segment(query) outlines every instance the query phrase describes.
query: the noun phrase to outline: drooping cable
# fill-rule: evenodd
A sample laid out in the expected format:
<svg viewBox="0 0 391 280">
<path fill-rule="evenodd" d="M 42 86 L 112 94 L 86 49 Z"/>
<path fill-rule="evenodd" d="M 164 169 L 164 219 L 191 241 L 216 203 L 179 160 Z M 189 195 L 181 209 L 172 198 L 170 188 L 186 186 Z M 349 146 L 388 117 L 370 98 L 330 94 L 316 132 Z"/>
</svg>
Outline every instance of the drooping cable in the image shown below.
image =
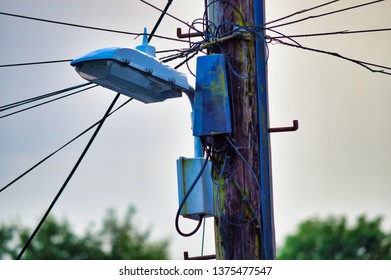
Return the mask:
<svg viewBox="0 0 391 280">
<path fill-rule="evenodd" d="M 150 42 L 154 35 L 161 22 L 163 18 L 166 14 L 169 8 L 173 1 L 174 0 L 168 0 L 168 1 L 158 20 L 155 25 L 153 29 L 150 33 L 148 38 L 148 42 Z"/>
<path fill-rule="evenodd" d="M 0 119 L 8 117 L 28 110 L 31 109 L 47 104 L 73 95 L 96 87 L 99 85 L 93 85 L 89 87 L 84 89 L 82 89 L 77 91 L 60 97 L 55 98 L 51 100 L 47 101 L 31 106 L 14 112 L 4 115 L 0 116 Z"/>
<path fill-rule="evenodd" d="M 252 175 L 256 183 L 259 188 L 261 187 L 258 179 L 254 171 L 249 163 L 242 154 L 239 150 L 229 138 L 230 137 L 226 136 L 226 139 L 230 145 L 234 148 L 235 151 L 243 161 L 248 168 Z"/>
<path fill-rule="evenodd" d="M 87 145 L 73 168 L 62 186 L 47 210 L 39 223 L 32 234 L 29 238 L 24 246 L 18 255 L 16 259 L 20 260 L 26 250 L 44 223 L 50 212 L 61 195 L 70 180 L 80 164 L 96 137 L 101 128 L 120 95 L 119 92 L 115 97 L 99 124 Z"/>
<path fill-rule="evenodd" d="M 238 185 L 238 184 L 232 175 L 231 175 L 229 180 L 233 180 L 235 186 L 241 194 L 243 201 L 245 201 L 252 215 L 251 219 L 247 221 L 240 223 L 230 220 L 222 211 L 220 207 L 217 207 L 220 215 L 228 224 L 239 227 L 243 226 L 247 224 L 250 224 L 257 220 L 261 213 L 261 206 L 259 202 L 257 210 L 251 204 L 246 194 Z M 257 177 L 253 169 L 246 159 L 232 141 L 226 135 L 226 139 L 230 146 L 234 149 L 236 153 L 242 160 L 245 164 L 252 175 L 259 191 L 261 194 L 261 186 Z M 220 183 L 224 172 L 227 165 L 227 155 L 226 155 L 221 169 L 219 173 L 219 176 L 217 181 L 216 196 L 217 205 L 220 205 L 220 200 L 219 189 L 221 185 Z"/>
<path fill-rule="evenodd" d="M 199 229 L 201 227 L 204 216 L 200 215 L 198 223 L 195 229 L 189 233 L 185 233 L 180 229 L 179 224 L 179 217 L 182 210 L 186 201 L 197 184 L 203 173 L 208 163 L 209 157 L 209 155 L 208 155 L 201 169 L 197 175 L 191 186 L 189 188 L 182 200 L 179 207 L 178 208 L 175 219 L 175 224 L 176 230 L 180 235 L 185 237 L 189 237 L 195 234 Z"/>
<path fill-rule="evenodd" d="M 290 40 L 290 41 L 299 46 L 301 46 L 301 44 L 297 41 L 290 37 L 280 32 L 270 28 L 267 28 L 267 30 L 275 33 L 279 35 L 280 36 L 270 36 L 266 35 L 266 37 L 268 41 L 268 43 L 273 41 L 274 38 L 282 38 Z"/>
<path fill-rule="evenodd" d="M 95 127 L 96 126 L 102 121 L 102 119 L 92 125 L 76 136 L 56 150 L 38 162 L 20 175 L 16 178 L 0 189 L 0 193 L 8 188 L 26 175 L 32 171 L 47 160 L 60 151 L 85 134 Z M 111 116 L 114 113 L 120 109 L 128 103 L 134 99 L 130 98 L 117 108 L 111 112 L 110 113 L 107 117 Z"/>
<path fill-rule="evenodd" d="M 381 65 L 367 62 L 355 59 L 350 58 L 342 55 L 338 53 L 322 50 L 303 46 L 301 44 L 300 46 L 286 42 L 276 39 L 277 42 L 284 45 L 301 49 L 318 53 L 320 53 L 336 57 L 345 60 L 352 62 L 374 73 L 380 73 L 388 75 L 391 75 L 391 67 Z"/>
</svg>

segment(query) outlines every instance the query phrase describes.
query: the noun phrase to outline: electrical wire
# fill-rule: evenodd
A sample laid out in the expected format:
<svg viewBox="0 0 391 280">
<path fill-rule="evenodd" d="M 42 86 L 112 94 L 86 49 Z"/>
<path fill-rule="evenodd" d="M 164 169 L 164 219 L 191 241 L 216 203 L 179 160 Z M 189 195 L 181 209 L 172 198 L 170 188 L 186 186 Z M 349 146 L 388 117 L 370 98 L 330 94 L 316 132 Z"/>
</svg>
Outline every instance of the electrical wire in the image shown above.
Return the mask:
<svg viewBox="0 0 391 280">
<path fill-rule="evenodd" d="M 357 30 L 351 30 L 353 31 L 347 30 L 337 31 L 327 32 L 317 33 L 303 34 L 291 35 L 273 36 L 272 39 L 276 39 L 289 38 L 289 39 L 294 38 L 316 37 L 335 35 L 347 35 L 352 34 L 369 33 L 382 32 L 391 31 L 391 28 L 380 28 L 382 29 L 377 29 Z M 272 30 L 268 28 L 266 29 L 276 32 L 275 30 Z"/>
<path fill-rule="evenodd" d="M 349 58 L 338 53 L 323 50 L 307 47 L 300 45 L 300 46 L 286 42 L 276 39 L 277 42 L 284 45 L 301 49 L 318 53 L 320 53 L 336 57 L 345 60 L 352 62 L 374 73 L 380 73 L 388 75 L 391 75 L 391 71 L 385 71 L 387 70 L 391 70 L 391 67 L 381 65 L 367 62 L 355 59 Z M 379 68 L 378 70 L 373 68 Z"/>
<path fill-rule="evenodd" d="M 351 30 L 353 31 L 346 30 L 330 32 L 325 32 L 308 34 L 286 35 L 279 32 L 274 29 L 274 27 L 268 27 L 264 29 L 274 32 L 280 35 L 278 36 L 265 36 L 269 43 L 273 41 L 280 44 L 305 50 L 329 55 L 345 60 L 352 62 L 374 73 L 380 73 L 388 75 L 391 75 L 391 67 L 385 66 L 351 58 L 342 55 L 338 53 L 323 50 L 304 46 L 297 41 L 292 38 L 317 37 L 335 35 L 341 35 L 354 34 L 365 33 L 382 32 L 391 31 L 391 28 L 368 29 L 364 30 Z M 320 16 L 327 15 L 348 10 L 365 6 L 377 3 L 384 1 L 385 0 L 379 0 L 362 4 L 331 12 L 316 16 L 312 16 L 307 18 L 315 18 Z M 285 41 L 280 39 L 285 39 L 290 40 L 293 44 Z M 326 3 L 327 4 L 335 3 L 334 1 Z M 298 13 L 292 14 L 294 15 Z"/>
<path fill-rule="evenodd" d="M 2 15 L 14 17 L 31 20 L 37 21 L 54 24 L 63 25 L 73 27 L 88 29 L 98 31 L 108 32 L 121 34 L 130 35 L 135 35 L 136 37 L 144 35 L 143 33 L 130 32 L 126 31 L 117 30 L 104 28 L 90 26 L 78 24 L 66 22 L 52 20 L 33 17 L 10 13 L 0 12 L 0 15 Z M 185 40 L 183 40 L 165 36 L 158 35 L 154 35 L 154 37 L 162 39 L 175 41 L 182 42 L 188 42 Z"/>
<path fill-rule="evenodd" d="M 189 34 L 191 29 L 195 30 L 197 33 L 201 34 L 200 36 L 204 38 L 200 41 L 194 42 L 191 41 L 191 37 L 188 38 L 189 48 L 176 49 L 172 50 L 162 51 L 163 52 L 173 52 L 175 51 L 176 53 L 165 56 L 160 58 L 160 62 L 166 63 L 173 60 L 181 58 L 185 58 L 185 60 L 180 63 L 180 64 L 176 66 L 176 69 L 186 63 L 188 67 L 188 61 L 195 57 L 196 54 L 200 51 L 202 51 L 202 45 L 204 45 L 208 39 L 209 37 L 208 33 L 204 32 L 203 30 L 199 30 L 195 25 L 200 24 L 204 27 L 204 23 L 203 19 L 195 19 L 192 23 L 189 28 Z M 194 75 L 192 71 L 188 71 L 193 75 Z"/>
<path fill-rule="evenodd" d="M 197 52 L 192 53 L 189 57 L 188 55 L 185 60 L 180 63 L 176 66 L 175 65 L 174 69 L 178 69 L 179 68 L 193 58 L 199 53 Z M 193 73 L 190 71 L 193 76 L 195 76 L 194 73 Z"/>
<path fill-rule="evenodd" d="M 310 16 L 296 20 L 285 23 L 280 24 L 269 27 L 271 28 L 275 28 L 289 25 L 305 21 L 312 19 L 318 18 L 334 14 L 350 10 L 359 8 L 370 5 L 385 1 L 386 0 L 375 0 L 377 1 L 368 2 L 361 4 L 333 11 L 321 14 L 315 15 Z"/>
<path fill-rule="evenodd" d="M 99 124 L 103 119 L 101 119 L 86 129 L 75 137 L 47 156 L 17 177 L 2 188 L 0 189 L 0 193 L 8 188 L 26 175 L 32 171 L 47 160 L 60 151 L 79 138 L 88 132 L 93 128 Z M 130 98 L 117 108 L 111 112 L 110 113 L 107 117 L 111 116 L 114 113 L 123 107 L 131 101 L 134 99 Z"/>
<path fill-rule="evenodd" d="M 182 200 L 179 207 L 178 208 L 175 219 L 175 224 L 176 230 L 181 236 L 185 237 L 189 237 L 195 234 L 199 229 L 201 227 L 204 216 L 205 215 L 201 215 L 200 214 L 198 223 L 195 229 L 189 233 L 185 233 L 180 229 L 179 224 L 179 217 L 182 210 L 186 201 L 195 187 L 202 175 L 209 161 L 209 155 L 208 155 L 201 169 L 197 175 L 191 186 L 189 188 Z"/>
<path fill-rule="evenodd" d="M 221 217 L 229 224 L 237 227 L 241 227 L 252 223 L 257 220 L 261 213 L 261 206 L 259 202 L 257 211 L 251 204 L 246 194 L 240 187 L 238 183 L 234 178 L 232 170 L 227 180 L 228 181 L 233 180 L 234 185 L 241 195 L 243 200 L 248 207 L 252 216 L 248 221 L 243 222 L 239 223 L 240 222 L 233 221 L 226 216 L 222 211 L 222 209 L 218 206 L 221 204 L 219 190 L 221 186 L 221 181 L 223 177 L 223 174 L 227 165 L 227 155 L 225 155 L 223 165 L 220 171 L 218 171 L 219 175 L 216 186 L 216 200 L 217 208 Z M 261 187 L 257 178 L 253 170 L 246 159 L 242 155 L 235 145 L 231 142 L 227 136 L 226 138 L 230 144 L 234 148 L 236 152 L 242 159 L 252 174 L 256 182 L 259 192 L 261 192 Z M 217 169 L 216 165 L 214 165 L 214 169 Z"/>
<path fill-rule="evenodd" d="M 45 102 L 40 103 L 36 105 L 31 106 L 17 111 L 4 115 L 0 116 L 0 119 L 8 117 L 34 108 L 50 103 L 76 94 L 96 87 L 99 85 L 93 85 L 87 88 L 83 89 L 82 89 L 72 93 L 59 97 L 53 99 Z"/>
<path fill-rule="evenodd" d="M 207 14 L 207 7 L 208 9 L 211 5 L 216 3 L 217 2 L 223 3 L 232 7 L 239 15 L 241 19 L 243 24 L 245 23 L 245 20 L 243 15 L 240 9 L 236 6 L 230 2 L 229 1 L 221 0 L 214 0 L 210 2 L 209 2 L 205 9 L 204 15 L 206 12 Z"/>
<path fill-rule="evenodd" d="M 188 23 L 182 20 L 177 17 L 176 17 L 171 14 L 166 12 L 165 14 L 170 17 L 179 22 L 191 28 L 192 28 Z M 141 0 L 139 0 L 143 3 L 163 13 L 165 11 L 152 4 L 147 1 Z"/>
<path fill-rule="evenodd" d="M 118 93 L 110 105 L 101 121 L 99 122 L 98 126 L 95 131 L 87 145 L 73 168 L 62 186 L 52 202 L 39 223 L 32 234 L 27 241 L 18 255 L 16 259 L 20 260 L 26 250 L 44 223 L 50 212 L 61 195 L 70 180 L 80 164 L 96 137 L 104 123 L 110 112 L 114 106 L 120 95 L 120 93 Z"/>
<path fill-rule="evenodd" d="M 240 75 L 234 68 L 229 58 L 221 47 L 219 43 L 217 44 L 220 48 L 220 52 L 225 56 L 227 64 L 232 73 L 237 77 L 241 79 L 251 79 L 256 77 L 263 71 L 266 66 L 268 62 L 269 56 L 269 47 L 267 43 L 266 38 L 260 33 L 256 30 L 249 28 L 240 26 L 242 27 L 239 28 L 243 28 L 245 31 L 255 35 L 256 36 L 262 39 L 262 40 L 265 45 L 266 52 L 266 56 L 265 63 L 261 69 L 257 69 L 257 72 L 251 75 Z M 233 33 L 238 32 L 243 32 L 241 31 L 236 31 Z M 230 34 L 229 36 L 233 35 L 234 34 Z"/>
<path fill-rule="evenodd" d="M 154 35 L 156 29 L 159 25 L 161 20 L 165 14 L 181 22 L 189 27 L 189 29 L 197 30 L 195 27 L 196 21 L 191 25 L 167 13 L 168 7 L 173 0 L 169 0 L 165 10 L 161 10 L 146 1 L 140 0 L 140 1 L 161 11 L 162 13 L 154 29 L 149 35 L 149 41 L 153 37 L 161 38 L 190 43 L 190 47 L 185 50 L 181 49 L 169 50 L 177 53 L 164 58 L 166 62 L 180 58 L 186 58 L 176 68 L 181 66 L 196 56 L 206 42 L 205 38 L 217 38 L 215 42 L 211 42 L 206 48 L 213 44 L 219 45 L 223 40 L 229 36 L 235 37 L 245 33 L 262 38 L 267 47 L 269 42 L 266 40 L 275 41 L 281 44 L 335 56 L 358 64 L 373 72 L 378 72 L 391 75 L 388 71 L 371 69 L 371 66 L 384 69 L 391 70 L 391 68 L 379 65 L 348 58 L 336 53 L 305 47 L 291 38 L 295 38 L 360 33 L 391 31 L 389 28 L 367 30 L 343 31 L 295 35 L 285 35 L 273 29 L 279 27 L 301 22 L 306 20 L 325 16 L 385 1 L 383 0 L 374 1 L 342 9 L 322 14 L 312 16 L 266 28 L 262 27 L 258 27 L 258 29 L 231 23 L 224 23 L 216 28 L 217 32 L 212 34 L 212 33 L 205 32 L 203 41 L 194 43 L 189 41 Z M 26 19 L 37 20 L 45 22 L 65 25 L 103 31 L 119 33 L 138 36 L 143 34 L 94 27 L 29 17 L 18 15 L 0 12 L 0 15 L 14 16 Z M 179 216 L 185 202 L 200 178 L 208 162 L 208 157 L 202 169 L 186 194 L 178 210 L 175 223 L 178 233 L 184 236 L 190 236 L 197 232 L 202 224 L 204 217 L 200 216 L 199 222 L 195 230 L 190 233 L 184 233 L 179 230 Z M 265 26 L 287 19 L 294 16 L 332 4 L 340 0 L 332 1 L 307 9 L 303 10 L 279 19 L 266 23 Z M 261 187 L 255 174 L 248 162 L 228 137 L 226 137 L 228 143 L 234 148 L 236 152 L 242 159 L 252 174 L 259 188 Z M 71 60 L 59 60 L 57 61 L 37 62 L 14 64 L 0 65 L 0 67 L 7 67 L 64 62 Z M 238 29 L 225 34 L 219 34 L 219 29 L 228 24 L 235 25 Z M 248 76 L 241 76 L 234 70 L 229 60 L 227 60 L 230 70 L 236 76 L 243 79 L 247 79 L 255 77 L 259 73 Z M 259 28 L 263 28 L 281 35 L 266 37 L 259 32 Z M 99 124 L 102 125 L 104 121 L 110 114 L 111 107 L 103 119 L 87 130 L 89 130 Z M 260 204 L 259 209 L 247 223 L 252 222 L 259 216 L 260 210 Z M 221 2 L 233 5 L 227 1 L 221 0 L 211 1 L 208 6 L 216 2 Z M 203 24 L 208 31 L 208 20 L 206 16 L 206 23 Z M 291 40 L 294 44 L 289 43 L 279 39 L 286 39 Z M 18 260 L 23 255 L 23 251 L 18 255 Z M 221 177 L 225 167 L 225 162 L 221 171 Z M 52 101 L 49 101 L 33 107 L 45 104 Z M 0 190 L 0 192 L 4 190 L 7 186 Z M 202 242 L 202 254 L 204 244 Z M 243 16 L 240 14 L 243 21 L 244 22 Z M 227 220 L 234 225 L 232 221 Z M 237 223 L 236 225 L 244 225 Z M 98 126 L 97 130 L 101 129 Z M 62 191 L 61 189 L 58 198 Z"/>
<path fill-rule="evenodd" d="M 206 32 L 209 28 L 209 23 L 208 8 L 208 0 L 204 0 L 204 18 L 203 16 L 205 28 L 204 29 Z"/>
<path fill-rule="evenodd" d="M 156 53 L 162 53 L 177 52 L 181 52 L 185 50 L 186 49 L 169 49 L 165 50 L 157 50 Z"/>
<path fill-rule="evenodd" d="M 273 20 L 264 24 L 264 26 L 266 26 L 273 23 L 284 20 L 297 15 L 311 11 L 328 5 L 332 4 L 336 2 L 338 2 L 341 0 L 335 0 L 326 3 L 315 6 L 311 8 L 306 9 L 298 11 L 287 16 L 282 17 L 275 20 Z"/>
<path fill-rule="evenodd" d="M 189 36 L 188 42 L 190 47 L 186 49 L 176 49 L 172 50 L 162 51 L 160 52 L 177 52 L 172 54 L 159 58 L 161 62 L 166 63 L 178 59 L 184 58 L 185 59 L 175 66 L 174 69 L 177 69 L 185 64 L 192 75 L 195 76 L 193 71 L 190 68 L 188 62 L 196 56 L 200 51 L 204 52 L 202 47 L 208 42 L 210 37 L 208 32 L 204 32 L 207 30 L 208 26 L 205 22 L 205 18 L 202 18 L 193 20 L 192 24 L 185 23 L 189 29 L 189 35 L 192 29 L 193 30 L 200 34 L 201 34 L 202 40 L 197 42 L 192 42 L 191 39 L 192 36 Z M 145 1 L 141 0 L 142 2 L 154 7 L 161 11 L 161 10 Z M 202 27 L 202 30 L 201 30 L 195 26 L 201 24 Z"/>
<path fill-rule="evenodd" d="M 139 0 L 142 2 L 162 12 L 162 15 L 165 14 L 186 25 L 189 29 L 190 34 L 190 30 L 194 30 L 198 33 L 203 34 L 203 40 L 196 42 L 192 42 L 189 38 L 188 42 L 190 46 L 186 49 L 177 49 L 164 51 L 160 51 L 160 53 L 167 52 L 177 52 L 172 54 L 159 58 L 161 62 L 166 63 L 178 59 L 185 59 L 180 63 L 173 68 L 177 69 L 185 64 L 192 75 L 195 76 L 193 71 L 190 68 L 188 62 L 196 56 L 199 52 L 203 50 L 201 46 L 208 42 L 209 38 L 209 33 L 204 31 L 208 29 L 208 25 L 205 21 L 205 17 L 201 19 L 196 19 L 190 24 L 183 21 L 178 18 L 171 15 L 165 10 L 159 8 L 144 0 Z M 199 30 L 195 25 L 200 24 L 203 26 L 203 30 Z"/>
<path fill-rule="evenodd" d="M 0 68 L 10 67 L 25 66 L 37 65 L 48 64 L 60 63 L 69 62 L 73 60 L 71 59 L 65 59 L 63 60 L 54 60 L 48 61 L 30 62 L 21 63 L 9 64 L 4 64 L 0 65 Z"/>
<path fill-rule="evenodd" d="M 293 38 L 322 36 L 366 33 L 391 31 L 391 28 L 385 28 L 361 30 L 355 30 L 351 31 L 347 30 L 342 31 L 292 35 L 293 36 L 285 35 L 274 28 L 307 20 L 350 10 L 382 2 L 385 0 L 378 0 L 376 1 L 368 2 L 333 11 L 304 18 L 286 23 L 281 24 L 270 27 L 258 26 L 254 27 L 246 26 L 231 22 L 226 22 L 214 27 L 212 30 L 208 30 L 208 24 L 205 24 L 205 18 L 206 8 L 204 14 L 204 26 L 206 30 L 203 41 L 192 44 L 190 48 L 172 55 L 162 58 L 163 63 L 176 59 L 185 57 L 185 60 L 176 66 L 176 69 L 184 64 L 188 65 L 188 61 L 194 57 L 196 53 L 205 49 L 209 50 L 212 46 L 217 45 L 221 53 L 226 54 L 220 45 L 225 41 L 238 37 L 243 37 L 248 39 L 251 35 L 262 39 L 268 50 L 268 43 L 274 42 L 293 47 L 301 48 L 307 50 L 330 55 L 353 62 L 373 72 L 377 73 L 390 74 L 389 67 L 354 59 L 349 58 L 333 52 L 316 49 L 303 46 Z M 265 26 L 294 16 L 330 5 L 340 1 L 331 1 L 306 9 L 299 11 L 287 16 L 266 23 Z M 236 77 L 244 79 L 250 79 L 256 77 L 258 73 L 247 76 L 240 75 L 234 68 L 229 58 L 225 55 L 228 67 Z M 227 25 L 234 26 L 233 30 L 220 35 L 220 30 Z M 231 3 L 223 0 L 216 0 L 209 3 L 207 7 L 218 2 L 226 3 L 234 7 Z M 264 29 L 278 34 L 278 36 L 263 35 Z M 264 68 L 268 63 L 269 50 L 267 52 L 267 57 Z M 291 41 L 292 43 L 287 42 L 280 39 L 285 39 Z M 188 70 L 194 75 L 190 69 Z M 259 69 L 258 72 L 264 69 Z M 196 19 L 193 24 L 197 22 Z"/>
<path fill-rule="evenodd" d="M 290 41 L 299 46 L 301 46 L 301 44 L 297 41 L 291 38 L 291 37 L 284 34 L 280 32 L 270 28 L 267 28 L 268 31 L 271 31 L 281 36 L 270 36 L 266 35 L 267 37 L 267 39 L 265 39 L 269 42 L 268 43 L 273 41 L 274 38 L 282 38 L 290 40 Z"/>
<path fill-rule="evenodd" d="M 92 30 L 108 32 L 129 35 L 141 35 L 143 34 L 133 32 L 123 31 L 111 29 L 96 27 L 78 24 L 66 22 L 52 20 L 34 17 L 17 14 L 10 13 L 0 12 L 0 15 L 2 15 L 14 17 L 31 20 L 43 22 L 48 23 L 63 25 L 73 27 L 88 29 Z"/>
<path fill-rule="evenodd" d="M 167 12 L 169 8 L 173 1 L 174 0 L 168 0 L 168 1 L 158 20 L 155 25 L 148 38 L 148 42 L 150 42 L 154 35 L 162 20 L 164 16 Z"/>
<path fill-rule="evenodd" d="M 63 93 L 86 86 L 91 84 L 93 83 L 89 82 L 87 83 L 86 83 L 70 87 L 56 91 L 38 96 L 31 98 L 15 102 L 5 105 L 0 106 L 0 112 L 10 109 L 33 102 L 57 95 Z"/>
</svg>

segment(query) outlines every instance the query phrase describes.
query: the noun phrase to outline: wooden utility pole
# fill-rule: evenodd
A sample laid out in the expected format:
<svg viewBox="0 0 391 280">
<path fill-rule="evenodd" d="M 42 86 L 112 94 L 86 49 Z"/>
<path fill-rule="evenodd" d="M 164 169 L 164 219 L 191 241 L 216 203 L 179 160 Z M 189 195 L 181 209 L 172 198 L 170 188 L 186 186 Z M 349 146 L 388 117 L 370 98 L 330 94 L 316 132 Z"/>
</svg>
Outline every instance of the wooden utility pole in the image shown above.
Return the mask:
<svg viewBox="0 0 391 280">
<path fill-rule="evenodd" d="M 255 36 L 254 31 L 222 41 L 211 51 L 217 53 L 224 53 L 227 60 L 227 70 L 229 89 L 231 100 L 231 115 L 233 132 L 230 138 L 222 137 L 216 141 L 217 150 L 214 161 L 213 177 L 218 189 L 215 196 L 216 217 L 215 221 L 216 259 L 273 259 L 275 255 L 272 193 L 268 123 L 267 100 L 267 78 L 265 58 L 265 43 L 261 36 Z M 216 35 L 223 37 L 227 34 L 234 34 L 239 25 L 254 30 L 255 24 L 254 20 L 263 25 L 264 16 L 263 1 L 253 4 L 258 0 L 244 0 L 216 1 L 208 0 L 208 6 L 209 28 L 214 29 Z M 254 5 L 261 4 L 262 8 L 259 15 L 254 16 Z M 263 34 L 263 30 L 257 30 L 258 34 Z M 218 151 L 226 151 L 220 155 Z"/>
</svg>

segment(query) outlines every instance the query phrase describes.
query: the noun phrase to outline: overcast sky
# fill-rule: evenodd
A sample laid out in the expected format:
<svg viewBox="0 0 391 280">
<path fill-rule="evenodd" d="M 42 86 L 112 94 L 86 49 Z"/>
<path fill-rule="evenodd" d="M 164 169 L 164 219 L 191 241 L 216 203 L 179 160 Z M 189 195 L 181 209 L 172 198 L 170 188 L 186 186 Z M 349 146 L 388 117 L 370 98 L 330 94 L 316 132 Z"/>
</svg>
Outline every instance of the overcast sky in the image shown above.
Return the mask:
<svg viewBox="0 0 391 280">
<path fill-rule="evenodd" d="M 269 78 L 270 121 L 272 127 L 290 125 L 293 119 L 299 119 L 300 130 L 296 132 L 271 135 L 276 235 L 278 245 L 303 220 L 314 216 L 347 215 L 353 221 L 360 213 L 372 217 L 384 215 L 384 229 L 391 230 L 391 109 L 391 76 L 373 73 L 352 63 L 337 58 L 270 43 Z M 176 159 L 182 156 L 192 157 L 193 145 L 190 124 L 190 107 L 187 97 L 154 104 L 145 104 L 133 101 L 108 119 L 90 150 L 53 210 L 55 217 L 67 217 L 77 231 L 82 232 L 91 221 L 100 221 L 108 208 L 116 208 L 121 216 L 129 204 L 137 207 L 136 222 L 144 229 L 152 226 L 153 239 L 169 237 L 171 241 L 171 258 L 182 258 L 183 251 L 189 251 L 191 256 L 199 255 L 201 250 L 201 232 L 190 238 L 182 238 L 175 232 L 174 219 L 178 205 L 177 196 Z M 0 188 L 102 117 L 116 93 L 102 88 L 97 88 L 63 100 L 0 120 Z M 131 36 L 81 29 L 9 17 L 0 15 L 0 64 L 74 58 L 93 50 L 109 46 L 134 47 L 141 41 Z M 137 0 L 94 1 L 12 0 L 0 0 L 0 11 L 61 21 L 140 33 L 144 26 L 152 29 L 160 13 Z M 31 226 L 35 226 L 66 178 L 89 139 L 90 133 L 67 148 L 5 191 L 0 194 L 0 223 L 17 218 Z M 67 62 L 49 65 L 0 68 L 0 106 L 85 82 Z M 288 35 L 332 31 L 390 28 L 391 1 L 385 1 L 375 5 L 307 21 L 278 29 Z M 388 31 L 374 34 L 341 35 L 299 39 L 303 45 L 339 53 L 349 57 L 391 67 L 391 38 Z M 267 20 L 272 20 L 326 1 L 266 1 Z M 169 12 L 189 23 L 203 15 L 203 1 L 175 0 L 170 8 Z M 186 28 L 180 23 L 166 16 L 156 33 L 175 38 L 176 27 Z M 151 43 L 159 50 L 183 48 L 186 44 L 154 38 Z M 345 0 L 304 15 L 313 15 L 365 2 Z M 205 254 L 214 254 L 214 240 L 212 224 L 210 220 L 206 227 Z M 150 1 L 163 9 L 167 0 Z M 190 83 L 195 84 L 185 66 L 179 69 L 188 74 Z M 184 228 L 193 227 L 195 223 L 182 221 Z"/>
</svg>

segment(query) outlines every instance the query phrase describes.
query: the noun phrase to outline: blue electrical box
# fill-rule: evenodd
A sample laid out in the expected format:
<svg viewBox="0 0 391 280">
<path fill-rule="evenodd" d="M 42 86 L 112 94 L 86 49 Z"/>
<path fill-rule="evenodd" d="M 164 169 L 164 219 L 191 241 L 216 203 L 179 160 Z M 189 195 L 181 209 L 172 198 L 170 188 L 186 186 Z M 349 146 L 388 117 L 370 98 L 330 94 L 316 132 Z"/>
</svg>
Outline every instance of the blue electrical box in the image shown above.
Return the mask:
<svg viewBox="0 0 391 280">
<path fill-rule="evenodd" d="M 220 134 L 231 133 L 232 131 L 230 113 L 230 107 L 227 78 L 226 75 L 225 58 L 223 54 L 213 54 L 215 55 L 201 56 L 197 58 L 196 85 L 195 94 L 193 136 L 206 136 Z"/>
</svg>

